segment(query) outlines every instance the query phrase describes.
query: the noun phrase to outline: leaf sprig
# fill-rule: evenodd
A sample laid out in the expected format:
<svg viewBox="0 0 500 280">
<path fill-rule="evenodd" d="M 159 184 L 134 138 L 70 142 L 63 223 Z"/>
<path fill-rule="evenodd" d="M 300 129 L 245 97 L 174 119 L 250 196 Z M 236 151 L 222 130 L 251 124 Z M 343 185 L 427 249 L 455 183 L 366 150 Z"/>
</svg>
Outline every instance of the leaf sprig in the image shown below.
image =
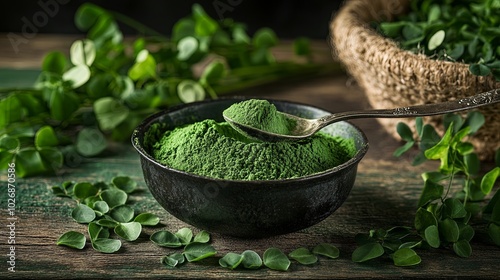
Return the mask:
<svg viewBox="0 0 500 280">
<path fill-rule="evenodd" d="M 41 66 L 42 72 L 33 88 L 0 90 L 0 169 L 15 160 L 19 177 L 53 173 L 76 158 L 81 162 L 84 158 L 96 156 L 105 151 L 110 141 L 128 141 L 133 129 L 147 116 L 159 110 L 179 104 L 212 98 L 241 89 L 294 77 L 317 74 L 322 71 L 332 71 L 332 66 L 315 64 L 310 61 L 310 49 L 307 39 L 301 38 L 294 44 L 295 55 L 305 57 L 307 62 L 277 61 L 270 50 L 278 44 L 278 38 L 271 29 L 263 28 L 250 37 L 245 30 L 244 24 L 228 19 L 220 22 L 213 19 L 197 4 L 193 5 L 191 15 L 179 20 L 172 28 L 172 36 L 168 38 L 132 19 L 121 14 L 106 10 L 94 4 L 85 3 L 75 13 L 75 25 L 87 34 L 86 38 L 74 42 L 69 51 L 69 59 L 61 52 L 51 52 L 46 55 Z M 135 28 L 141 34 L 134 41 L 124 40 L 118 22 Z"/>
<path fill-rule="evenodd" d="M 353 261 L 362 262 L 388 254 L 397 266 L 417 265 L 421 260 L 414 248 L 451 248 L 459 257 L 469 257 L 472 253 L 471 241 L 478 226 L 473 222 L 482 216 L 484 228 L 495 245 L 500 246 L 500 191 L 497 191 L 485 206 L 485 197 L 492 192 L 495 184 L 500 175 L 500 149 L 496 154 L 496 167 L 483 174 L 481 172 L 480 162 L 472 144 L 466 141 L 467 137 L 479 130 L 484 123 L 484 118 L 479 112 L 471 112 L 464 118 L 455 114 L 444 115 L 445 134 L 440 138 L 434 127 L 428 124 L 424 124 L 421 118 L 416 119 L 416 134 L 404 123 L 398 123 L 397 131 L 406 144 L 395 151 L 394 156 L 400 156 L 417 145 L 419 151 L 412 164 L 417 165 L 429 160 L 440 161 L 439 170 L 422 173 L 424 184 L 417 206 L 413 227 L 397 227 L 387 230 L 382 229 L 372 230 L 368 235 L 362 234 L 358 235 L 357 240 L 360 245 L 353 253 L 352 257 Z M 452 193 L 458 184 L 461 190 Z"/>
<path fill-rule="evenodd" d="M 383 34 L 398 41 L 402 48 L 427 55 L 433 58 L 456 62 L 468 63 L 470 72 L 479 76 L 493 75 L 500 82 L 500 28 L 500 1 L 496 0 L 473 1 L 427 0 L 416 0 L 411 2 L 410 12 L 393 22 L 382 22 L 379 26 Z"/>
<path fill-rule="evenodd" d="M 77 222 L 83 224 L 87 224 L 87 232 L 93 248 L 98 251 L 104 253 L 112 253 L 117 251 L 121 248 L 122 242 L 118 239 L 110 238 L 111 234 L 111 230 L 120 238 L 127 241 L 136 241 L 141 234 L 143 226 L 156 226 L 160 220 L 155 214 L 149 213 L 141 213 L 136 216 L 134 208 L 127 204 L 129 195 L 136 190 L 136 182 L 125 176 L 119 176 L 112 179 L 111 183 L 97 182 L 98 183 L 80 182 L 65 182 L 52 188 L 54 194 L 61 197 L 66 197 L 74 199 L 78 205 L 71 212 L 72 218 Z M 73 231 L 69 231 L 60 236 L 57 242 L 58 245 L 62 245 L 78 249 L 84 249 L 86 242 L 86 236 L 82 233 Z"/>
</svg>

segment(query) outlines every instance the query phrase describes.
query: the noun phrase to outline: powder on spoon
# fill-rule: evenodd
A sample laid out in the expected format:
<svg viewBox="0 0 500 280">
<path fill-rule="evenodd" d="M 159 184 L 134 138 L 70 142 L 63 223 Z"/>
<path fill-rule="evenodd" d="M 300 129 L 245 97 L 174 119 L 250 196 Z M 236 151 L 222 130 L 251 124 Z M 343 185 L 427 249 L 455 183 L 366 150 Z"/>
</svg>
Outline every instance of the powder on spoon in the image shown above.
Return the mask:
<svg viewBox="0 0 500 280">
<path fill-rule="evenodd" d="M 152 147 L 153 157 L 159 162 L 169 167 L 191 173 L 214 178 L 232 180 L 271 180 L 297 178 L 328 170 L 345 162 L 354 156 L 356 149 L 352 140 L 333 136 L 320 132 L 306 139 L 293 142 L 255 142 L 241 135 L 227 123 L 208 119 L 165 132 Z M 156 131 L 150 135 L 157 135 Z"/>
<path fill-rule="evenodd" d="M 275 105 L 266 100 L 250 99 L 232 105 L 222 113 L 235 122 L 257 128 L 264 131 L 280 134 L 289 135 L 296 125 L 295 121 L 285 117 L 276 109 Z"/>
</svg>

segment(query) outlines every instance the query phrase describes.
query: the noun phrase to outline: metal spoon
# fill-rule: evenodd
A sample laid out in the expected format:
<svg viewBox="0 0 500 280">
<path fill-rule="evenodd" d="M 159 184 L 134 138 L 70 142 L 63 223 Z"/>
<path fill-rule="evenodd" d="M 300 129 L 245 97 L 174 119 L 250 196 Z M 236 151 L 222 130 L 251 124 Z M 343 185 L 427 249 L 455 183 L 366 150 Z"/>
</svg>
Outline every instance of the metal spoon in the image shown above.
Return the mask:
<svg viewBox="0 0 500 280">
<path fill-rule="evenodd" d="M 342 112 L 329 115 L 316 119 L 307 119 L 288 114 L 281 112 L 277 112 L 288 118 L 296 121 L 296 125 L 290 135 L 278 134 L 261 130 L 257 128 L 236 122 L 225 115 L 223 117 L 231 126 L 241 133 L 251 138 L 269 142 L 274 142 L 288 140 L 298 140 L 309 137 L 322 128 L 332 123 L 348 119 L 363 118 L 401 118 L 437 115 L 467 110 L 475 108 L 500 102 L 500 88 L 489 91 L 472 96 L 456 100 L 446 102 L 388 109 L 382 109 L 358 111 Z"/>
</svg>

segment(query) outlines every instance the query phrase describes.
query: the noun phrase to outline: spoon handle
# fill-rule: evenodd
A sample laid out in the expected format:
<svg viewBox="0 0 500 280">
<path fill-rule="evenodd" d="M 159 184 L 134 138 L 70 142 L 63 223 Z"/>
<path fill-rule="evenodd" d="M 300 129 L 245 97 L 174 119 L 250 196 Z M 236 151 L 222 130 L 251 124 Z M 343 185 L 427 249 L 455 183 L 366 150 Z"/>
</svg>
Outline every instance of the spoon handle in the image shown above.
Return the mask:
<svg viewBox="0 0 500 280">
<path fill-rule="evenodd" d="M 500 89 L 495 89 L 472 96 L 456 100 L 439 103 L 402 107 L 391 109 L 378 109 L 372 110 L 354 111 L 338 113 L 319 118 L 318 120 L 321 124 L 317 125 L 321 128 L 331 123 L 347 119 L 364 118 L 398 118 L 413 117 L 437 115 L 461 111 L 467 110 L 475 108 L 500 102 Z"/>
</svg>

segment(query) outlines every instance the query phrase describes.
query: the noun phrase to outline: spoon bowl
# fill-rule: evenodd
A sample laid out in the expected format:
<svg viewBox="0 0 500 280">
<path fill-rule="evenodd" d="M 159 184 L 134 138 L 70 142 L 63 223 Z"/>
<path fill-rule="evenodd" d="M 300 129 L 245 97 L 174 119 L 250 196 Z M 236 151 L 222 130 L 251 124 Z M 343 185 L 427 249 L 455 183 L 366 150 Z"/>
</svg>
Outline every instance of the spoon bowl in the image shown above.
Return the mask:
<svg viewBox="0 0 500 280">
<path fill-rule="evenodd" d="M 391 109 L 368 110 L 343 112 L 332 114 L 315 119 L 308 119 L 277 111 L 277 113 L 294 122 L 295 126 L 289 134 L 280 134 L 263 130 L 234 120 L 224 114 L 224 119 L 234 128 L 241 133 L 251 138 L 269 142 L 274 142 L 286 140 L 298 140 L 309 137 L 326 126 L 336 122 L 350 119 L 363 118 L 401 118 L 425 116 L 438 115 L 467 110 L 500 102 L 500 90 L 499 88 L 462 99 L 439 103 L 402 107 Z"/>
</svg>

